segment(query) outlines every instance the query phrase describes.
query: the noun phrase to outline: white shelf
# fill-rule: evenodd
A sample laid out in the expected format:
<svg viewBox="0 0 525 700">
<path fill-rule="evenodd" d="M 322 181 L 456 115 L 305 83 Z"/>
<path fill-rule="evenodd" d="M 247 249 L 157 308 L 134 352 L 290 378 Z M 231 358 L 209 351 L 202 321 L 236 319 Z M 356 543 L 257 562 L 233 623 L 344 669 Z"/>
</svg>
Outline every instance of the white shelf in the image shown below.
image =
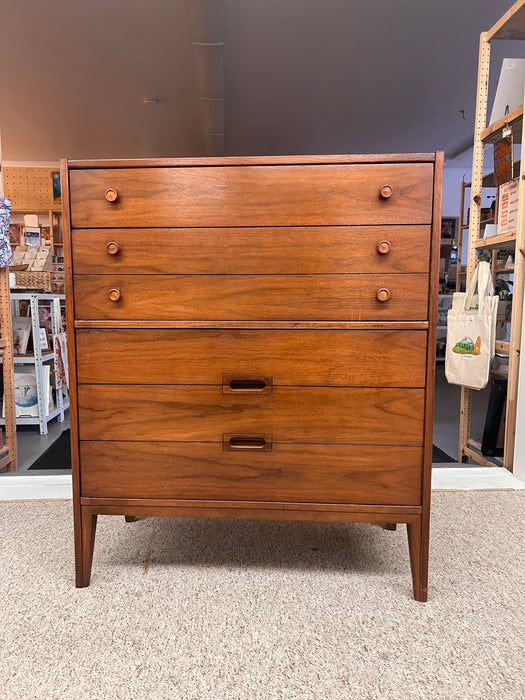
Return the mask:
<svg viewBox="0 0 525 700">
<path fill-rule="evenodd" d="M 38 415 L 34 416 L 16 416 L 17 425 L 39 425 L 41 435 L 47 434 L 49 421 L 58 418 L 59 422 L 64 422 L 64 413 L 69 407 L 69 400 L 62 388 L 56 390 L 56 408 L 48 414 L 45 398 L 46 390 L 42 370 L 44 363 L 54 363 L 54 355 L 53 351 L 41 349 L 39 345 L 40 316 L 39 307 L 44 306 L 50 308 L 51 331 L 54 336 L 61 332 L 61 303 L 66 297 L 62 294 L 44 294 L 28 292 L 15 292 L 11 294 L 12 309 L 13 315 L 19 315 L 19 302 L 28 300 L 31 320 L 31 335 L 34 352 L 26 355 L 17 356 L 13 357 L 13 365 L 30 365 L 35 374 L 36 380 Z"/>
<path fill-rule="evenodd" d="M 65 300 L 65 294 L 40 293 L 26 292 L 21 292 L 11 291 L 10 297 L 12 301 L 28 300 L 32 297 L 36 297 L 38 301 L 39 300 L 55 300 L 53 299 Z"/>
<path fill-rule="evenodd" d="M 13 364 L 35 364 L 35 355 L 25 355 L 19 356 L 13 355 Z M 42 354 L 42 361 L 44 362 L 48 361 L 53 360 L 54 354 L 53 352 L 47 352 L 46 354 Z"/>
<path fill-rule="evenodd" d="M 40 425 L 40 418 L 37 416 L 17 416 L 16 419 L 17 424 L 22 425 Z M 44 416 L 45 420 L 48 422 L 53 419 L 61 416 L 62 413 L 69 408 L 69 400 L 65 400 L 63 403 L 62 409 L 58 408 L 55 409 L 50 413 Z M 0 425 L 3 425 L 5 423 L 5 419 L 0 419 Z"/>
</svg>

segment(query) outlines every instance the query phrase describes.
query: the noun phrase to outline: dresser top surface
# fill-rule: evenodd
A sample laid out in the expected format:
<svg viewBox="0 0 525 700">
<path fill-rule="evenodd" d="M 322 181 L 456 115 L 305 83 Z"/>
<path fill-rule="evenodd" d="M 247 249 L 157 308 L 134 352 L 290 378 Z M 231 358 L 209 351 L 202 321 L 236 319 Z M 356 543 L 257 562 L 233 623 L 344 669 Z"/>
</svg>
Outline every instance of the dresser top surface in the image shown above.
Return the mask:
<svg viewBox="0 0 525 700">
<path fill-rule="evenodd" d="M 403 154 L 374 154 L 330 155 L 298 155 L 276 156 L 255 156 L 176 158 L 129 159 L 81 160 L 63 160 L 69 169 L 101 168 L 149 168 L 172 167 L 261 165 L 355 164 L 388 163 L 403 163 L 436 162 L 438 153 L 405 153 Z"/>
</svg>

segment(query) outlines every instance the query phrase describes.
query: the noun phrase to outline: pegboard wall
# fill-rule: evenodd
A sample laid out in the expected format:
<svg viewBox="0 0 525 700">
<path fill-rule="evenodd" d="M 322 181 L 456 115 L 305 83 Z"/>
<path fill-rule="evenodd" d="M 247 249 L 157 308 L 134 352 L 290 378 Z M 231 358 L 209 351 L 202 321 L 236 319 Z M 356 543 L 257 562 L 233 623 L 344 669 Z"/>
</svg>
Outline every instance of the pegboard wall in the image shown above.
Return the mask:
<svg viewBox="0 0 525 700">
<path fill-rule="evenodd" d="M 38 167 L 34 168 L 26 167 L 3 167 L 4 190 L 5 196 L 12 201 L 12 210 L 46 210 L 53 207 L 53 192 L 52 173 L 57 169 Z"/>
</svg>

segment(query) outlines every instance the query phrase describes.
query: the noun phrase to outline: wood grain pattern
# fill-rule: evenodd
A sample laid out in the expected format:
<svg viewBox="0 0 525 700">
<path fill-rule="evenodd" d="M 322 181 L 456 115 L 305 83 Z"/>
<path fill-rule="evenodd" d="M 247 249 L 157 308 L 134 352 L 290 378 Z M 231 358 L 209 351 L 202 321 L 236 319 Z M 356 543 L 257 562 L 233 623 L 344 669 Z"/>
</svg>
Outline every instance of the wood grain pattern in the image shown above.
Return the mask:
<svg viewBox="0 0 525 700">
<path fill-rule="evenodd" d="M 166 320 L 162 321 L 144 320 L 124 320 L 99 319 L 95 320 L 74 320 L 73 325 L 75 329 L 164 329 L 220 329 L 237 330 L 241 329 L 262 330 L 383 330 L 428 330 L 428 321 L 289 321 L 224 321 L 194 320 L 188 321 Z"/>
<path fill-rule="evenodd" d="M 350 163 L 434 163 L 437 154 L 432 153 L 368 154 L 337 154 L 323 155 L 319 154 L 301 155 L 245 156 L 235 156 L 172 158 L 113 159 L 85 160 L 69 160 L 68 164 L 70 169 L 105 168 L 164 168 L 197 166 L 201 167 L 241 165 L 296 165 Z"/>
<path fill-rule="evenodd" d="M 272 434 L 274 443 L 369 444 L 409 446 L 422 446 L 424 389 L 395 389 L 299 387 L 274 387 L 272 394 L 240 396 L 222 393 L 222 387 L 186 386 L 78 385 L 80 440 L 110 440 L 222 442 L 222 434 Z"/>
<path fill-rule="evenodd" d="M 273 377 L 273 385 L 324 386 L 425 387 L 426 331 L 386 330 L 325 331 L 307 330 L 184 330 L 108 329 L 103 330 L 77 330 L 78 378 L 79 383 L 153 384 L 221 384 L 223 376 Z M 154 358 L 145 362 L 154 349 Z"/>
<path fill-rule="evenodd" d="M 431 255 L 429 275 L 429 322 L 427 365 L 427 385 L 424 410 L 425 416 L 422 498 L 423 509 L 421 520 L 413 525 L 412 530 L 408 534 L 412 567 L 419 567 L 419 571 L 413 574 L 414 597 L 421 602 L 427 601 L 431 491 L 433 426 L 435 384 L 435 361 L 432 350 L 436 345 L 437 321 L 437 302 L 439 287 L 440 241 L 442 206 L 444 153 L 439 151 L 436 155 L 436 165 L 434 175 L 433 217 Z"/>
<path fill-rule="evenodd" d="M 203 512 L 209 509 L 233 509 L 237 511 L 270 510 L 278 511 L 289 510 L 305 511 L 310 512 L 325 511 L 369 514 L 379 512 L 386 516 L 395 515 L 394 519 L 388 518 L 388 521 L 397 522 L 417 522 L 422 510 L 422 506 L 377 505 L 364 505 L 337 503 L 330 503 L 267 501 L 252 501 L 248 500 L 236 501 L 221 500 L 217 501 L 208 500 L 175 499 L 119 498 L 81 497 L 80 501 L 81 505 L 97 507 L 99 513 L 109 513 L 109 508 L 120 507 L 126 508 L 137 506 L 143 507 L 155 506 L 161 515 L 164 508 L 173 513 L 176 506 L 188 509 L 198 509 Z"/>
<path fill-rule="evenodd" d="M 248 508 L 242 508 L 242 502 L 233 503 L 211 502 L 196 502 L 187 506 L 184 502 L 153 500 L 148 501 L 105 499 L 83 499 L 91 502 L 81 507 L 91 513 L 113 515 L 132 515 L 150 517 L 192 517 L 238 519 L 335 522 L 359 522 L 384 523 L 386 517 L 399 523 L 407 523 L 416 522 L 420 518 L 418 506 L 402 506 L 398 507 L 377 505 L 367 506 L 338 504 L 334 506 L 320 504 L 305 504 L 286 503 L 277 508 L 269 508 L 264 504 L 254 504 Z"/>
<path fill-rule="evenodd" d="M 299 226 L 369 224 L 430 224 L 433 166 L 429 163 L 376 163 L 372 164 L 358 164 L 248 166 L 163 168 L 116 168 L 70 170 L 72 227 L 77 228 L 135 227 L 250 226 Z M 386 184 L 393 187 L 393 195 L 386 200 L 379 197 L 381 187 Z M 104 198 L 108 187 L 118 192 L 117 201 L 110 203 Z"/>
<path fill-rule="evenodd" d="M 76 274 L 303 274 L 336 273 L 422 273 L 428 270 L 430 238 L 430 226 L 411 226 L 309 227 L 251 228 L 105 229 L 77 229 L 72 232 L 74 262 Z M 391 247 L 385 255 L 378 252 L 378 243 L 386 239 Z"/>
<path fill-rule="evenodd" d="M 68 278 L 68 323 L 77 336 L 71 353 L 73 462 L 77 585 L 88 586 L 97 514 L 266 519 L 407 523 L 415 598 L 426 600 L 432 428 L 432 395 L 443 156 L 439 154 L 290 156 L 64 162 L 63 166 Z M 223 377 L 265 377 L 264 392 L 223 392 Z M 222 437 L 241 434 L 246 438 L 225 451 Z M 77 428 L 80 432 L 81 467 L 78 463 Z"/>
<path fill-rule="evenodd" d="M 428 276 L 424 274 L 402 275 L 376 275 L 207 275 L 187 276 L 151 275 L 75 275 L 75 314 L 78 319 L 89 319 L 210 320 L 390 320 L 425 320 L 427 316 Z M 392 297 L 386 302 L 379 302 L 376 295 L 379 288 L 389 288 Z M 116 302 L 110 300 L 109 294 L 112 289 L 120 290 L 120 299 Z"/>
<path fill-rule="evenodd" d="M 97 522 L 97 514 L 87 508 L 80 506 L 82 526 L 80 531 L 81 537 L 81 544 L 76 550 L 80 552 L 82 559 L 81 564 L 76 567 L 76 587 L 85 587 L 89 585 L 91 573 L 93 555 Z"/>
<path fill-rule="evenodd" d="M 271 453 L 238 453 L 224 452 L 219 444 L 124 442 L 81 442 L 82 478 L 82 496 L 89 497 L 229 500 L 327 502 L 374 504 L 419 505 L 421 496 L 421 448 L 332 446 L 328 445 L 275 445 Z"/>
<path fill-rule="evenodd" d="M 78 427 L 77 385 L 76 370 L 76 353 L 75 330 L 73 325 L 74 313 L 74 297 L 73 274 L 69 197 L 69 182 L 68 161 L 63 159 L 60 163 L 61 181 L 61 192 L 63 207 L 62 229 L 64 246 L 65 298 L 68 333 L 68 356 L 70 416 L 71 456 L 73 507 L 75 550 L 75 572 L 76 586 L 85 585 L 84 568 L 85 552 L 83 534 L 83 519 L 80 501 L 80 473 Z M 90 573 L 91 560 L 88 556 L 87 562 Z M 94 525 L 88 520 L 88 526 Z M 89 572 L 86 580 L 89 584 Z"/>
</svg>

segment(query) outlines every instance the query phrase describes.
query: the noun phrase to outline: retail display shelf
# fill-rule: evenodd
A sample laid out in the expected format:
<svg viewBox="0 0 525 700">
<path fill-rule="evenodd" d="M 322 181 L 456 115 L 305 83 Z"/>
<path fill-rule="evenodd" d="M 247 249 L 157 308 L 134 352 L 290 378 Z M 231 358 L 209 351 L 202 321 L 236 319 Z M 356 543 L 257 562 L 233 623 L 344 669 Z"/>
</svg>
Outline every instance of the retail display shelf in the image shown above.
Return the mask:
<svg viewBox="0 0 525 700">
<path fill-rule="evenodd" d="M 515 143 L 521 143 L 521 135 L 522 127 L 521 123 L 523 118 L 523 105 L 522 105 L 496 121 L 481 132 L 481 141 L 487 143 L 493 143 L 501 139 L 503 129 L 508 126 L 512 129 L 513 137 Z"/>
<path fill-rule="evenodd" d="M 477 249 L 494 249 L 498 248 L 500 249 L 507 245 L 511 246 L 515 244 L 516 240 L 516 233 L 506 234 L 499 234 L 486 238 L 481 238 L 474 243 L 474 247 Z"/>
<path fill-rule="evenodd" d="M 18 425 L 40 425 L 40 418 L 37 416 L 17 416 L 16 421 Z M 66 398 L 63 402 L 63 406 L 54 410 L 48 414 L 46 414 L 44 418 L 48 422 L 53 419 L 60 416 L 63 412 L 69 408 L 69 402 Z"/>
<path fill-rule="evenodd" d="M 51 212 L 56 213 L 61 213 L 61 206 L 54 206 L 56 207 L 39 208 L 35 208 L 11 209 L 11 214 L 16 214 L 47 213 Z"/>
<path fill-rule="evenodd" d="M 31 353 L 32 354 L 20 355 L 13 355 L 13 364 L 28 364 L 35 363 L 35 356 Z M 47 361 L 52 360 L 54 356 L 53 352 L 42 353 L 41 359 L 43 362 Z"/>
<path fill-rule="evenodd" d="M 525 40 L 525 8 L 522 4 L 515 3 L 486 34 L 486 41 L 489 42 L 494 39 L 507 40 Z"/>
<path fill-rule="evenodd" d="M 11 463 L 12 459 L 12 458 L 8 451 L 7 453 L 3 454 L 0 457 L 0 470 L 3 469 Z"/>
</svg>

